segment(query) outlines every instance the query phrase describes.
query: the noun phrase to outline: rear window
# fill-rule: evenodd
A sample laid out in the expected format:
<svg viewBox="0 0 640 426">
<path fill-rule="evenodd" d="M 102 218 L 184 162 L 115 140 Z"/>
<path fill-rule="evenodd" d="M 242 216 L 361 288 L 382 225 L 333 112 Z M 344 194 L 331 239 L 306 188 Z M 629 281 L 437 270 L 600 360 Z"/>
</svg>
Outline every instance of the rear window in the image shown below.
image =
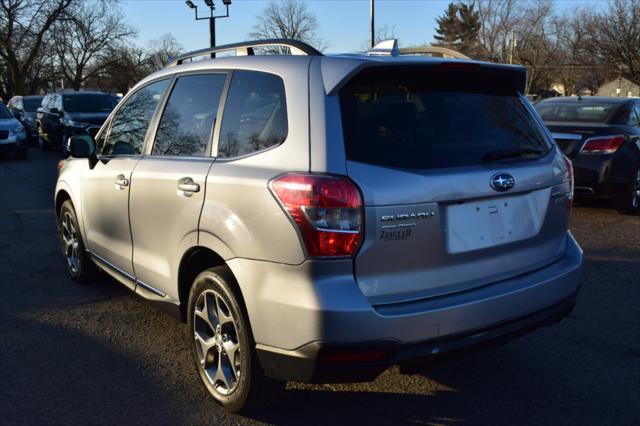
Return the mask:
<svg viewBox="0 0 640 426">
<path fill-rule="evenodd" d="M 403 69 L 375 68 L 364 71 L 352 80 L 341 90 L 340 95 L 346 151 L 349 160 L 397 168 L 426 169 L 477 165 L 498 159 L 514 159 L 537 158 L 548 152 L 550 148 L 542 130 L 525 106 L 522 98 L 500 73 L 484 71 L 441 70 L 409 67 Z"/>
<path fill-rule="evenodd" d="M 23 98 L 23 100 L 24 110 L 28 112 L 35 112 L 40 106 L 42 101 L 42 97 L 37 97 L 35 98 Z"/>
<path fill-rule="evenodd" d="M 585 103 L 569 103 L 549 102 L 536 105 L 536 109 L 544 121 L 586 122 L 604 122 L 608 116 L 616 106 L 611 104 Z"/>
<path fill-rule="evenodd" d="M 115 99 L 111 95 L 89 94 L 76 94 L 78 95 L 63 96 L 64 111 L 69 112 L 110 112 L 115 107 L 116 103 Z"/>
</svg>

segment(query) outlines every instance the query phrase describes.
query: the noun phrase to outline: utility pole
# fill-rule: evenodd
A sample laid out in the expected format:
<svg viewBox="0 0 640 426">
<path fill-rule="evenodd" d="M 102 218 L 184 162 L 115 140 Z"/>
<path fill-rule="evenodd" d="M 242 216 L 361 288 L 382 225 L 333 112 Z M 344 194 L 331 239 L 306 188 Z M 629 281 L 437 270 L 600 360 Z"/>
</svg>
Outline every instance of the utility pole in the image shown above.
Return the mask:
<svg viewBox="0 0 640 426">
<path fill-rule="evenodd" d="M 515 31 L 513 28 L 511 31 L 510 49 L 509 60 L 509 64 L 513 64 L 513 58 L 514 48 L 516 47 L 517 43 L 516 38 Z"/>
<path fill-rule="evenodd" d="M 229 6 L 232 1 L 230 0 L 222 0 L 223 5 L 226 7 L 226 15 L 216 15 L 215 0 L 204 0 L 205 6 L 209 8 L 209 16 L 198 16 L 198 6 L 195 5 L 192 0 L 186 0 L 185 3 L 187 6 L 195 11 L 195 20 L 209 20 L 210 47 L 216 47 L 216 30 L 215 23 L 216 19 L 229 17 Z M 216 56 L 215 52 L 211 52 L 211 58 L 215 58 Z"/>
<path fill-rule="evenodd" d="M 375 44 L 375 0 L 370 0 L 370 28 L 371 44 L 371 48 L 373 48 Z"/>
</svg>

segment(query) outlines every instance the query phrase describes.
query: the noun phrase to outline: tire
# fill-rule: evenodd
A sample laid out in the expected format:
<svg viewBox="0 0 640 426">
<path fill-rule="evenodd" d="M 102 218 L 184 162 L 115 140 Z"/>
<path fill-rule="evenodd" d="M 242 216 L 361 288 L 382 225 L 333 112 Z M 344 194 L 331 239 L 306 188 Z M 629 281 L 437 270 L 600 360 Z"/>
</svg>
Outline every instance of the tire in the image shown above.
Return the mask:
<svg viewBox="0 0 640 426">
<path fill-rule="evenodd" d="M 228 411 L 235 413 L 256 411 L 272 403 L 284 389 L 286 382 L 272 379 L 265 376 L 256 356 L 255 346 L 245 311 L 234 290 L 236 282 L 229 268 L 225 266 L 219 266 L 205 271 L 197 276 L 190 291 L 188 306 L 188 322 L 187 335 L 198 374 L 206 388 L 218 404 Z"/>
<path fill-rule="evenodd" d="M 42 151 L 46 151 L 48 147 L 48 143 L 47 142 L 44 138 L 42 134 L 42 130 L 40 126 L 38 126 L 37 129 L 37 144 L 40 150 Z"/>
<path fill-rule="evenodd" d="M 637 169 L 634 175 L 634 180 L 630 183 L 622 194 L 615 200 L 617 209 L 624 214 L 635 215 L 640 215 L 640 169 Z"/>
<path fill-rule="evenodd" d="M 83 241 L 74 207 L 71 201 L 67 200 L 62 205 L 58 217 L 58 232 L 60 245 L 62 252 L 65 257 L 67 270 L 70 276 L 78 283 L 85 284 L 95 277 L 96 267 L 87 254 Z"/>
</svg>

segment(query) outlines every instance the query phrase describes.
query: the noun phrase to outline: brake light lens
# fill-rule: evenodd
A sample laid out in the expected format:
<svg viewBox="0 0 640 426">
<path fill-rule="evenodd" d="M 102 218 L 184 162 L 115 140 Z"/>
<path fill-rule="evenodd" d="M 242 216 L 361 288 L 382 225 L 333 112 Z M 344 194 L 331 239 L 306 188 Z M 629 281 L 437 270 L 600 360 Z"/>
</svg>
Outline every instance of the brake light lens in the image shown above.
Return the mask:
<svg viewBox="0 0 640 426">
<path fill-rule="evenodd" d="M 307 253 L 314 257 L 338 257 L 353 256 L 362 242 L 363 234 L 363 222 L 362 199 L 359 190 L 353 182 L 345 177 L 322 175 L 289 173 L 278 177 L 271 181 L 270 186 L 271 191 L 297 226 L 302 237 Z"/>
<path fill-rule="evenodd" d="M 581 150 L 582 153 L 593 154 L 610 154 L 616 152 L 623 144 L 625 140 L 623 136 L 607 136 L 603 137 L 596 137 L 588 139 L 585 143 Z"/>
</svg>

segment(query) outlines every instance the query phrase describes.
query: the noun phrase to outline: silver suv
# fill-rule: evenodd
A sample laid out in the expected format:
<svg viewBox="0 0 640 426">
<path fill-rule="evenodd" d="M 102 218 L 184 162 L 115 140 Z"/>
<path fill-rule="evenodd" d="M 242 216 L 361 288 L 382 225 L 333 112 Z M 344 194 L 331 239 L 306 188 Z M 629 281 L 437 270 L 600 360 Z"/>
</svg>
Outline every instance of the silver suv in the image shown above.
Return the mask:
<svg viewBox="0 0 640 426">
<path fill-rule="evenodd" d="M 376 49 L 369 54 L 325 56 L 298 41 L 274 40 L 239 44 L 193 52 L 140 82 L 118 105 L 95 138 L 77 135 L 69 141 L 70 159 L 61 162 L 55 197 L 62 248 L 70 275 L 79 282 L 89 281 L 96 265 L 134 292 L 185 321 L 197 371 L 208 391 L 224 408 L 235 412 L 256 409 L 272 400 L 287 380 L 307 382 L 370 381 L 390 365 L 440 356 L 455 351 L 501 341 L 561 319 L 572 310 L 581 279 L 582 252 L 568 229 L 573 194 L 572 167 L 523 95 L 526 71 L 520 67 L 442 58 L 398 55 L 397 49 Z M 236 50 L 237 55 L 195 62 L 190 58 L 225 50 Z M 292 55 L 257 55 L 264 48 L 289 50 Z"/>
</svg>

